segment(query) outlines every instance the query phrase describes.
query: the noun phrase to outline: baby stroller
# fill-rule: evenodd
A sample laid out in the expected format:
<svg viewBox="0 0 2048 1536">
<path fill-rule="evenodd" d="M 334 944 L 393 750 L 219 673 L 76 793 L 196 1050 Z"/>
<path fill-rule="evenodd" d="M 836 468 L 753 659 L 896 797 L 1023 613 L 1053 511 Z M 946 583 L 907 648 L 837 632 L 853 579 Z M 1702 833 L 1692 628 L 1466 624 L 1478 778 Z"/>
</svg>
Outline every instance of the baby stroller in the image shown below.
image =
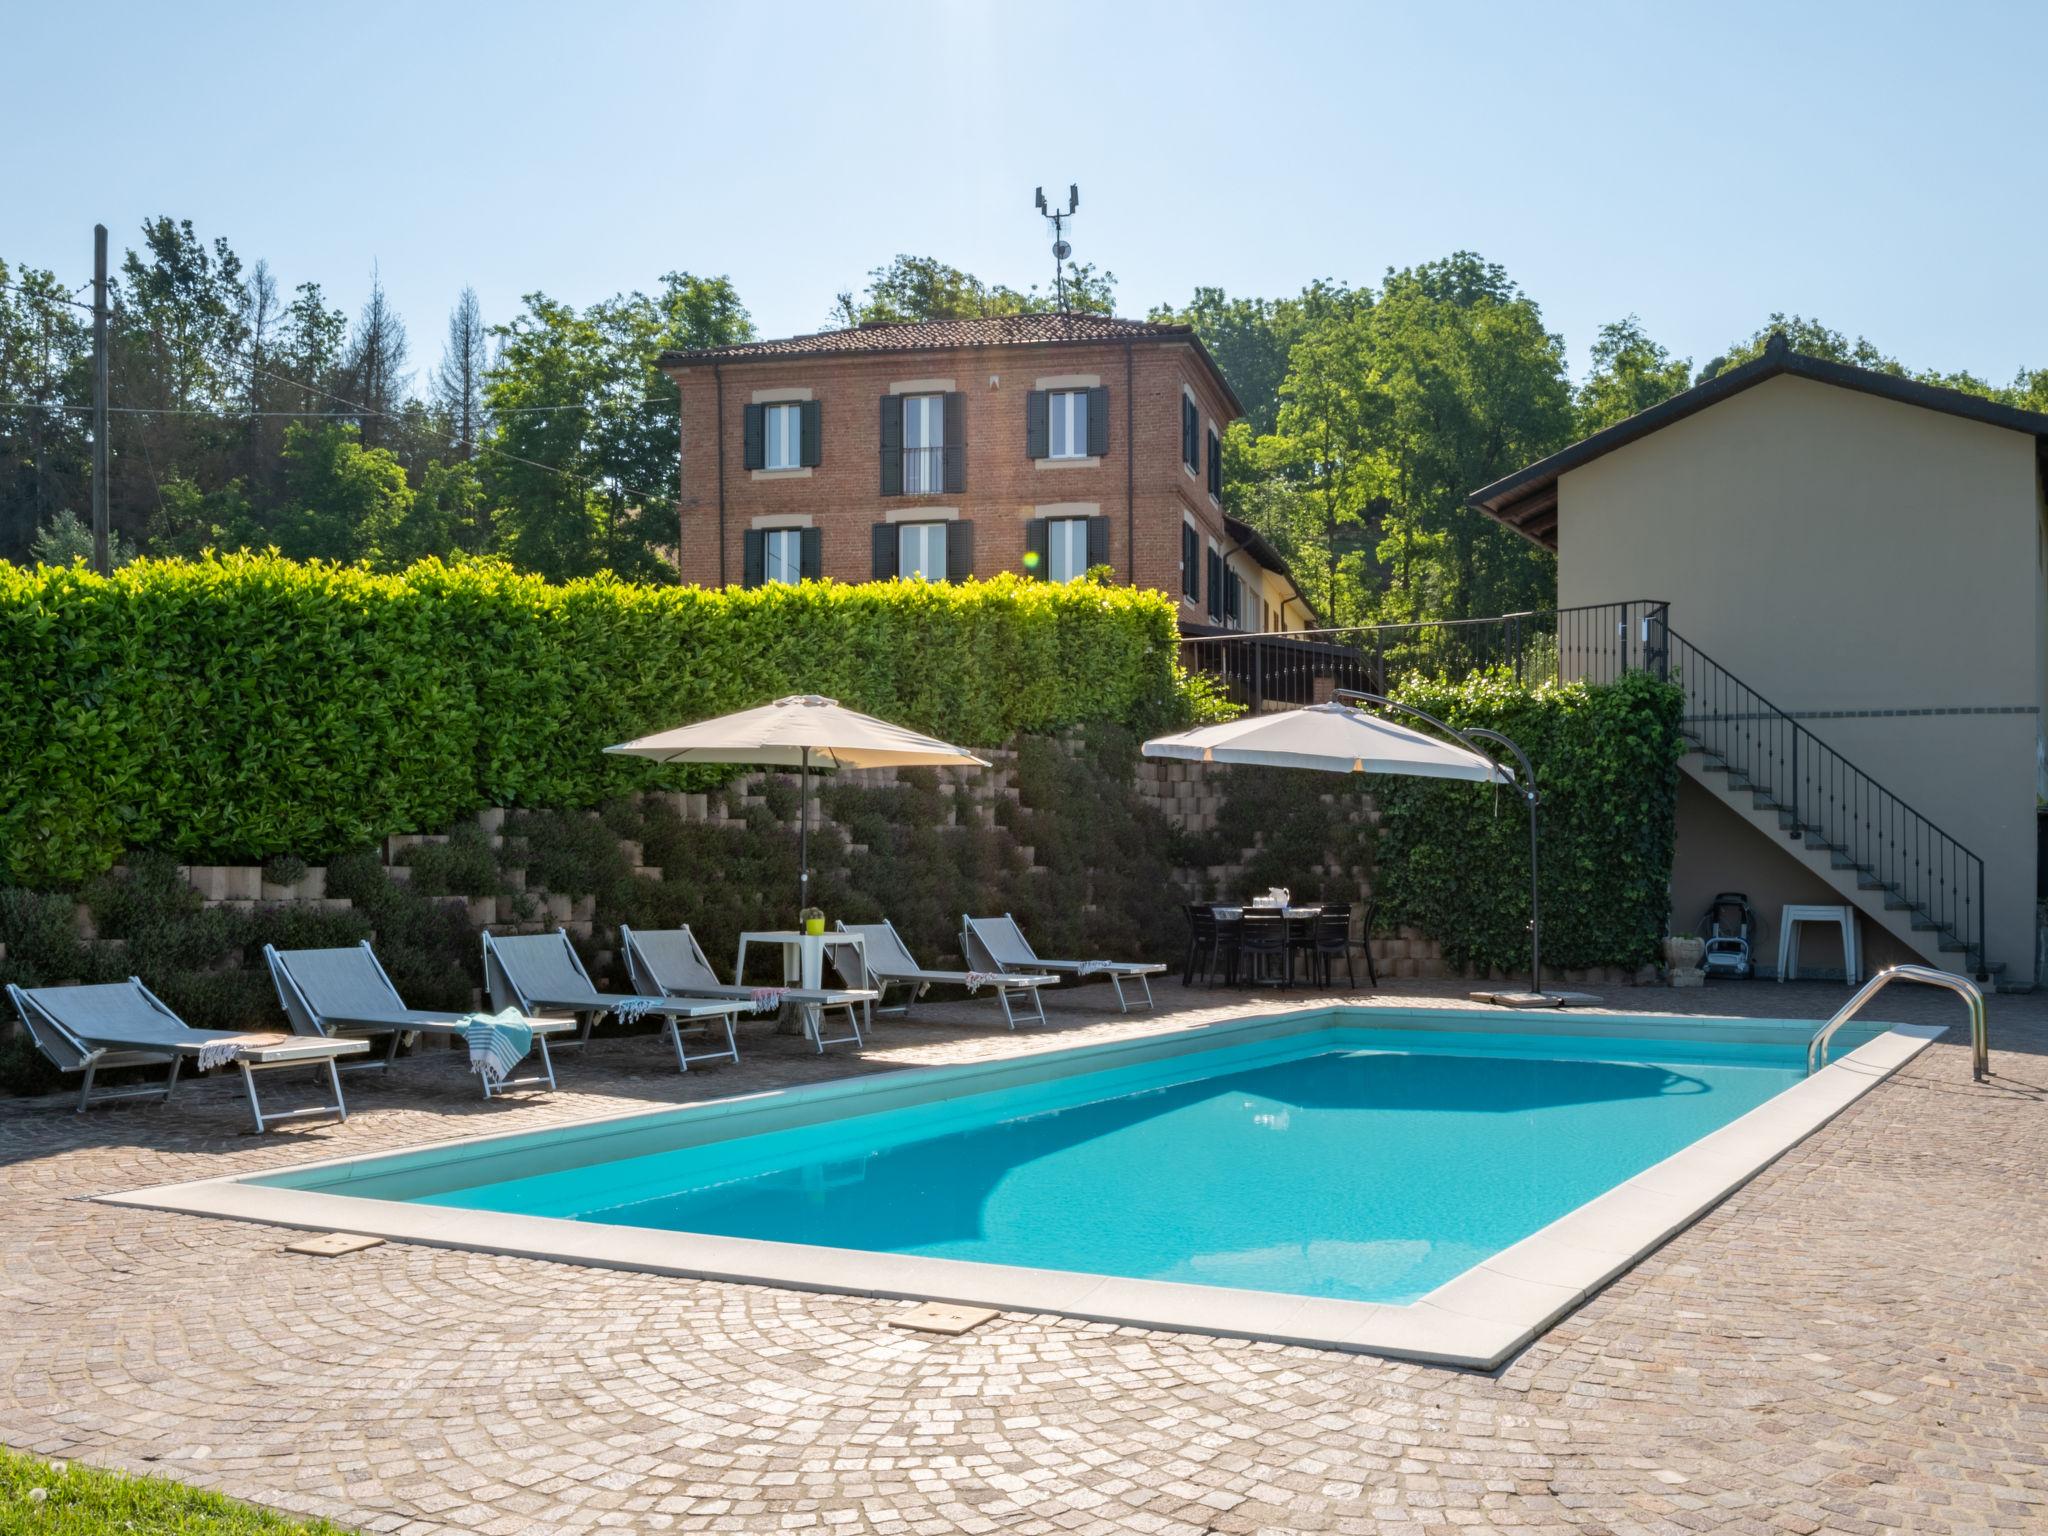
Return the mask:
<svg viewBox="0 0 2048 1536">
<path fill-rule="evenodd" d="M 1752 973 L 1752 940 L 1755 916 L 1745 893 L 1721 892 L 1713 900 L 1702 919 L 1701 936 L 1705 941 L 1703 968 L 1707 977 L 1748 978 Z"/>
</svg>

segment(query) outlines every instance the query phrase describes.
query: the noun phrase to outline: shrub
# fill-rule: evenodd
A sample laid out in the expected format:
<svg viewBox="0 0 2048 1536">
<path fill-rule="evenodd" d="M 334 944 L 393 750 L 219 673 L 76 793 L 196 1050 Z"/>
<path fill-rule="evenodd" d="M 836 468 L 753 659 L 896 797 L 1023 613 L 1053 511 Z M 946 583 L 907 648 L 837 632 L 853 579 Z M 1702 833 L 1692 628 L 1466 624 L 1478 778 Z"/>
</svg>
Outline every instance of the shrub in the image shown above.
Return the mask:
<svg viewBox="0 0 2048 1536">
<path fill-rule="evenodd" d="M 706 773 L 602 755 L 605 744 L 803 690 L 972 746 L 1098 720 L 1157 730 L 1217 711 L 1214 695 L 1178 671 L 1174 606 L 1163 594 L 1087 583 L 1051 584 L 1010 576 L 986 582 L 777 585 L 753 590 L 641 587 L 602 577 L 555 586 L 494 563 L 422 563 L 397 576 L 255 554 L 194 561 L 138 561 L 103 579 L 78 566 L 29 570 L 0 565 L 0 694 L 9 700 L 16 749 L 0 762 L 0 878 L 43 888 L 83 884 L 132 848 L 162 848 L 194 861 L 232 862 L 283 853 L 316 860 L 396 833 L 442 828 L 487 805 L 579 809 L 643 786 L 702 787 Z"/>
</svg>

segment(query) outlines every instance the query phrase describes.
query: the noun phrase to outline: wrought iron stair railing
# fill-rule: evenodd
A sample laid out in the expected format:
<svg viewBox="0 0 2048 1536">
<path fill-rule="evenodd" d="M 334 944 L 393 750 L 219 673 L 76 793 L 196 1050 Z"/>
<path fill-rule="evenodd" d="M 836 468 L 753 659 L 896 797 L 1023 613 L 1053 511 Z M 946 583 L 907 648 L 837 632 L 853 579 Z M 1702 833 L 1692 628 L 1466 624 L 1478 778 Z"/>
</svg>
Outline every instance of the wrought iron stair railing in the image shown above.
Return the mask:
<svg viewBox="0 0 2048 1536">
<path fill-rule="evenodd" d="M 1985 953 L 1985 866 L 1975 853 L 1682 636 L 1668 631 L 1669 674 L 1685 694 L 1683 733 L 1702 755 L 1704 772 L 1723 775 L 1730 795 L 1748 794 L 1755 810 L 1774 813 L 1781 832 L 1853 879 L 1857 888 L 1880 899 L 1885 910 L 1907 913 L 1910 929 L 1932 934 L 1935 949 L 1964 957 L 1965 966 L 1984 979 L 1992 972 Z"/>
</svg>

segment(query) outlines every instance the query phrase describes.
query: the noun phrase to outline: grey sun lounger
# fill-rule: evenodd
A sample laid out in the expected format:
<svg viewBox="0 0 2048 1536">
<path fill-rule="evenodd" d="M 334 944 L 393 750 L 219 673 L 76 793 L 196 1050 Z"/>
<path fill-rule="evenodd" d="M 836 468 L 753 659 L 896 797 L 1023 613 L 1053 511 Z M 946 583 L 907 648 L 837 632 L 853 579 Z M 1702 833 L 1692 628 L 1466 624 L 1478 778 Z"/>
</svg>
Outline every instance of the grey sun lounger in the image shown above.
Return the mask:
<svg viewBox="0 0 2048 1536">
<path fill-rule="evenodd" d="M 77 1108 L 82 1114 L 91 1104 L 135 1096 L 170 1100 L 186 1062 L 197 1063 L 207 1051 L 231 1051 L 230 1063 L 240 1069 L 255 1129 L 259 1134 L 277 1123 L 331 1115 L 345 1121 L 347 1114 L 336 1064 L 337 1058 L 365 1053 L 369 1047 L 362 1041 L 313 1040 L 282 1033 L 257 1033 L 189 1027 L 135 976 L 122 983 L 28 989 L 9 983 L 7 992 L 37 1048 L 60 1070 L 85 1074 Z M 254 1073 L 286 1067 L 312 1067 L 326 1071 L 334 1102 L 266 1115 L 259 1099 Z M 164 1063 L 170 1068 L 164 1083 L 92 1093 L 95 1076 L 102 1070 Z"/>
<path fill-rule="evenodd" d="M 862 938 L 869 979 L 883 999 L 893 986 L 906 989 L 898 1011 L 907 1015 L 911 1005 L 933 985 L 958 986 L 975 990 L 984 985 L 992 989 L 1010 1028 L 1017 1027 L 1009 994 L 1022 991 L 1033 1004 L 1040 1024 L 1046 1022 L 1038 988 L 1056 983 L 1059 977 L 1049 972 L 963 971 L 932 970 L 919 966 L 890 920 L 875 924 L 838 924 L 839 930 Z M 878 1005 L 878 1011 L 891 1011 Z"/>
<path fill-rule="evenodd" d="M 733 997 L 669 997 L 601 992 L 590 979 L 564 928 L 551 934 L 497 936 L 486 930 L 482 939 L 485 980 L 494 1008 L 514 1007 L 524 1015 L 568 1014 L 580 1021 L 580 1032 L 573 1044 L 586 1044 L 597 1021 L 608 1014 L 624 1019 L 652 1013 L 661 1017 L 681 1072 L 690 1069 L 679 1029 L 684 1022 L 722 1021 L 729 1034 L 733 1015 L 751 1008 L 749 999 Z"/>
<path fill-rule="evenodd" d="M 380 1035 L 388 1040 L 384 1051 L 374 1059 L 352 1064 L 352 1068 L 389 1068 L 403 1036 L 414 1033 L 454 1039 L 467 1038 L 466 1014 L 450 1010 L 427 1011 L 408 1008 L 366 940 L 354 947 L 280 950 L 266 943 L 263 954 L 293 1032 L 303 1036 L 337 1038 Z M 547 1037 L 574 1031 L 573 1020 L 528 1018 L 524 1021 L 533 1031 L 538 1071 L 532 1075 L 495 1081 L 482 1077 L 484 1097 L 490 1098 L 509 1089 L 535 1087 L 553 1090 L 556 1086 Z"/>
<path fill-rule="evenodd" d="M 963 915 L 963 952 L 972 966 L 1016 974 L 1049 972 L 1062 976 L 1082 977 L 1104 975 L 1113 983 L 1121 1011 L 1129 1011 L 1122 983 L 1134 979 L 1144 987 L 1146 1007 L 1154 1006 L 1148 978 L 1167 969 L 1162 963 L 1044 959 L 1035 954 L 1013 918 L 1007 913 L 999 917 L 976 918 Z"/>
<path fill-rule="evenodd" d="M 652 996 L 751 1000 L 759 992 L 773 990 L 784 1000 L 820 1010 L 845 1009 L 851 1034 L 827 1038 L 821 1026 L 812 1035 L 820 1053 L 826 1044 L 849 1043 L 863 1045 L 857 1008 L 875 1002 L 879 995 L 873 988 L 817 989 L 782 986 L 767 988 L 721 982 L 688 926 L 670 930 L 637 930 L 621 925 L 621 940 L 630 978 L 637 990 Z M 728 1027 L 731 1060 L 739 1059 Z"/>
</svg>

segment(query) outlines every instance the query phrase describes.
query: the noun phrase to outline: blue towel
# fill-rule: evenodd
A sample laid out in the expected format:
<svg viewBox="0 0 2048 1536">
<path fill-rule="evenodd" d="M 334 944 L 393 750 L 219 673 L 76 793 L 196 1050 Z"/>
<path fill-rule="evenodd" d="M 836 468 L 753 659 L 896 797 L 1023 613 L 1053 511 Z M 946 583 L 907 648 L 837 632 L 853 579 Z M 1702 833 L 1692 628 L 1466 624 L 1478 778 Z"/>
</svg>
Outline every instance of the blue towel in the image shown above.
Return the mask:
<svg viewBox="0 0 2048 1536">
<path fill-rule="evenodd" d="M 469 1014 L 462 1020 L 470 1056 L 470 1069 L 484 1077 L 487 1084 L 494 1085 L 505 1080 L 531 1049 L 533 1034 L 531 1027 L 516 1009 L 508 1008 L 495 1015 Z"/>
</svg>

